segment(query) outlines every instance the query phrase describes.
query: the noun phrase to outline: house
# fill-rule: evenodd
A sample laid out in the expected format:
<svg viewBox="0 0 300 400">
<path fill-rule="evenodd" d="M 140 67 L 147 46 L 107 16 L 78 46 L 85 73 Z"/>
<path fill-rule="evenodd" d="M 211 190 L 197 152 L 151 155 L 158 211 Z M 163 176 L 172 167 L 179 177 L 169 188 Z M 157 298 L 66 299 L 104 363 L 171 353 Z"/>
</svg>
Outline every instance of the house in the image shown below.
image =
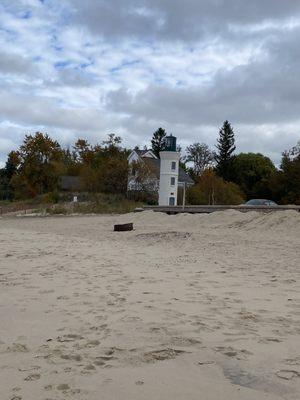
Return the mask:
<svg viewBox="0 0 300 400">
<path fill-rule="evenodd" d="M 146 149 L 142 150 L 135 148 L 130 154 L 128 158 L 129 167 L 129 172 L 127 189 L 129 193 L 136 192 L 147 192 L 153 195 L 158 196 L 159 189 L 161 160 L 150 150 Z M 182 191 L 183 187 L 193 186 L 194 182 L 186 172 L 179 166 L 178 173 L 178 187 L 179 191 Z"/>
</svg>

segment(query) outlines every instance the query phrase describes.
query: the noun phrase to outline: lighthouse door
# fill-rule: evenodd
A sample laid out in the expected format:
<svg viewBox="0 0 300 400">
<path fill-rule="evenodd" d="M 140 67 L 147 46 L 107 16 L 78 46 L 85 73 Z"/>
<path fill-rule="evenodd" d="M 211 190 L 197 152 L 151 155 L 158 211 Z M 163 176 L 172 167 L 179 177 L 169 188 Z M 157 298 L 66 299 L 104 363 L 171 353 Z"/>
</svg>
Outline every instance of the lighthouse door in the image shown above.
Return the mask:
<svg viewBox="0 0 300 400">
<path fill-rule="evenodd" d="M 170 197 L 169 200 L 169 204 L 170 206 L 174 206 L 175 204 L 175 197 Z"/>
</svg>

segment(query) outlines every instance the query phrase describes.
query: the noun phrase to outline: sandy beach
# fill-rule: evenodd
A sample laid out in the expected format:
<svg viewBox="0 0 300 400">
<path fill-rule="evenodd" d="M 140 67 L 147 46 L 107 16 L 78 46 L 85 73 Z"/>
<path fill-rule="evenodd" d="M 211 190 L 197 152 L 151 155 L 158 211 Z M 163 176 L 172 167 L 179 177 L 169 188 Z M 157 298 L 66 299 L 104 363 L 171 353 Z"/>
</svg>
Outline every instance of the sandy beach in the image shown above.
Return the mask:
<svg viewBox="0 0 300 400">
<path fill-rule="evenodd" d="M 119 216 L 84 216 L 33 218 L 0 218 L 0 374 L 1 400 L 60 400 L 64 399 L 87 400 L 222 400 L 272 400 L 287 399 L 300 400 L 300 213 L 289 211 L 265 214 L 255 212 L 243 213 L 232 210 L 205 215 L 186 215 L 170 216 L 150 211 Z M 114 223 L 134 222 L 134 232 L 113 232 Z"/>
</svg>

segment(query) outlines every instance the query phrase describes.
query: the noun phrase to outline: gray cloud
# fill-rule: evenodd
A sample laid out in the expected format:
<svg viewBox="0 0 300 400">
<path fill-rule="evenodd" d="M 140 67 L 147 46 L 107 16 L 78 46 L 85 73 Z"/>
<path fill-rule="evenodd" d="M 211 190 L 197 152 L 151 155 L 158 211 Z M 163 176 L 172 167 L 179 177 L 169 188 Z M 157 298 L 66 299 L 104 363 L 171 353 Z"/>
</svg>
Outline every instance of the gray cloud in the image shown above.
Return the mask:
<svg viewBox="0 0 300 400">
<path fill-rule="evenodd" d="M 42 97 L 42 98 L 25 95 L 20 95 L 16 96 L 15 94 L 4 93 L 0 95 L 0 102 L 2 105 L 0 109 L 0 117 L 3 119 L 12 120 L 21 125 L 44 127 L 51 127 L 53 130 L 58 128 L 67 129 L 73 129 L 78 132 L 92 131 L 104 129 L 104 119 L 101 115 L 101 111 L 93 108 L 78 108 L 71 107 L 67 108 L 59 104 L 56 99 Z"/>
<path fill-rule="evenodd" d="M 75 21 L 88 27 L 92 32 L 109 37 L 122 37 L 127 36 L 140 38 L 142 36 L 155 39 L 173 39 L 194 40 L 207 35 L 214 36 L 221 34 L 230 29 L 232 25 L 244 26 L 246 24 L 257 24 L 267 21 L 278 21 L 299 16 L 300 10 L 300 3 L 293 0 L 254 0 L 250 1 L 238 0 L 187 0 L 183 2 L 179 0 L 132 0 L 128 1 L 116 0 L 108 2 L 104 0 L 100 1 L 87 0 L 83 2 L 79 0 L 73 0 L 69 4 L 74 7 L 74 15 Z"/>
<path fill-rule="evenodd" d="M 117 112 L 126 113 L 134 117 L 141 116 L 149 119 L 153 116 L 159 119 L 175 123 L 198 124 L 213 124 L 216 120 L 225 118 L 244 124 L 286 123 L 290 121 L 298 120 L 300 116 L 300 83 L 297 75 L 298 63 L 292 63 L 292 59 L 281 60 L 277 57 L 272 57 L 263 63 L 259 61 L 245 66 L 238 66 L 232 70 L 218 73 L 212 83 L 208 85 L 201 85 L 190 88 L 174 88 L 151 85 L 143 91 L 133 95 L 124 88 L 109 94 L 109 108 Z"/>
<path fill-rule="evenodd" d="M 225 119 L 229 119 L 237 131 L 238 151 L 259 151 L 267 154 L 278 163 L 281 151 L 295 144 L 300 136 L 300 82 L 298 78 L 300 62 L 300 2 L 293 0 L 163 0 L 84 0 L 50 0 L 43 3 L 37 0 L 3 0 L 0 5 L 0 24 L 3 34 L 0 40 L 0 159 L 2 163 L 9 148 L 19 144 L 23 134 L 43 130 L 67 145 L 83 135 L 93 142 L 101 141 L 106 133 L 113 131 L 123 136 L 127 146 L 148 143 L 152 132 L 161 125 L 178 136 L 183 146 L 195 141 L 203 141 L 213 146 L 218 134 L 218 129 Z"/>
<path fill-rule="evenodd" d="M 253 139 L 247 140 L 259 131 L 260 135 L 259 141 L 265 144 L 261 147 L 257 145 L 258 151 L 264 151 L 270 154 L 276 153 L 276 159 L 280 157 L 280 152 L 288 145 L 288 141 L 284 134 L 286 124 L 292 124 L 293 128 L 289 128 L 287 137 L 296 141 L 300 136 L 300 83 L 298 77 L 300 58 L 300 50 L 298 45 L 300 38 L 300 27 L 279 35 L 273 34 L 268 41 L 264 44 L 262 57 L 255 58 L 245 65 L 240 65 L 230 70 L 222 69 L 217 73 L 209 84 L 196 85 L 192 87 L 169 87 L 158 85 L 150 85 L 144 90 L 134 95 L 126 87 L 114 92 L 109 95 L 109 108 L 117 113 L 124 113 L 133 119 L 142 117 L 146 120 L 154 119 L 173 125 L 184 124 L 188 130 L 194 127 L 209 126 L 213 126 L 217 129 L 224 119 L 228 119 L 236 125 L 244 127 L 240 134 L 243 150 L 247 151 L 247 144 L 254 152 Z M 269 130 L 276 131 L 276 141 L 270 138 Z M 243 140 L 243 131 L 246 136 Z M 251 127 L 252 131 L 246 127 Z"/>
<path fill-rule="evenodd" d="M 16 54 L 3 51 L 0 51 L 0 72 L 6 74 L 21 74 L 21 75 L 25 74 L 30 74 L 34 72 L 34 68 L 30 59 L 19 54 Z"/>
</svg>

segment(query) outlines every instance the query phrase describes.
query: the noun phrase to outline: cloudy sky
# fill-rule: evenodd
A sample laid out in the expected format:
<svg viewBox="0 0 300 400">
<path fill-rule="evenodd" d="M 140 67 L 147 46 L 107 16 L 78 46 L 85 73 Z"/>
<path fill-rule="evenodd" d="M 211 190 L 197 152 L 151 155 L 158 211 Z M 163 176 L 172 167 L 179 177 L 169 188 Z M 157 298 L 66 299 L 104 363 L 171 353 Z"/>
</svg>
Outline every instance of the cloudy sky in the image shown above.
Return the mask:
<svg viewBox="0 0 300 400">
<path fill-rule="evenodd" d="M 277 164 L 283 150 L 296 144 L 300 137 L 300 0 L 48 0 L 0 0 L 0 166 L 5 160 L 6 154 L 20 144 L 25 134 L 43 131 L 68 146 L 78 137 L 87 138 L 91 143 L 101 142 L 108 133 L 114 132 L 123 137 L 125 146 L 147 145 L 154 130 L 160 126 L 176 135 L 182 147 L 198 140 L 214 146 L 219 128 L 227 118 L 235 128 L 238 151 L 264 152 Z"/>
</svg>

